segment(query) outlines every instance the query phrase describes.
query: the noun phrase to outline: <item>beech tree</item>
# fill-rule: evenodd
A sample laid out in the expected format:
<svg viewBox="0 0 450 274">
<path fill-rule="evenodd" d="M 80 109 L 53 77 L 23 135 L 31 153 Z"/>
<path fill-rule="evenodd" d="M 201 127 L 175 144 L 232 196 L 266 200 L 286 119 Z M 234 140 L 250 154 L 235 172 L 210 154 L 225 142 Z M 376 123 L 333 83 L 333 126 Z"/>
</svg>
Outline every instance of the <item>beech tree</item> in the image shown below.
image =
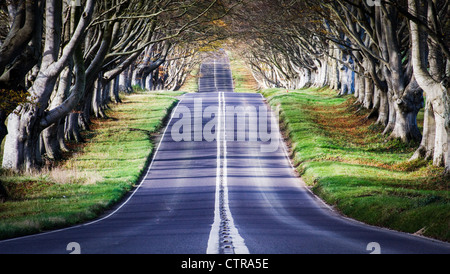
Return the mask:
<svg viewBox="0 0 450 274">
<path fill-rule="evenodd" d="M 448 122 L 449 118 L 448 100 L 449 64 L 449 1 L 381 1 L 376 4 L 372 1 L 348 0 L 326 1 L 271 1 L 259 0 L 248 2 L 246 10 L 234 18 L 236 30 L 240 31 L 242 36 L 251 37 L 251 41 L 241 45 L 242 56 L 246 58 L 255 78 L 263 88 L 272 87 L 280 87 L 290 89 L 313 86 L 318 87 L 327 86 L 336 90 L 340 95 L 353 93 L 360 107 L 371 110 L 368 117 L 377 117 L 376 123 L 385 127 L 382 133 L 391 139 L 398 139 L 406 143 L 421 143 L 412 160 L 422 157 L 433 160 L 435 166 L 448 166 L 449 150 Z M 417 125 L 417 114 L 425 106 L 424 131 L 420 131 Z"/>
<path fill-rule="evenodd" d="M 203 25 L 218 19 L 229 11 L 228 7 L 217 0 L 213 1 L 195 0 L 181 2 L 170 0 L 156 0 L 152 1 L 132 0 L 97 1 L 91 0 L 80 1 L 81 5 L 77 5 L 75 1 L 63 0 L 24 1 L 7 1 L 7 4 L 1 4 L 1 16 L 8 19 L 7 23 L 2 22 L 0 29 L 3 34 L 1 41 L 0 73 L 7 84 L 20 91 L 20 85 L 29 95 L 26 102 L 16 107 L 8 117 L 8 135 L 6 135 L 2 167 L 17 171 L 24 170 L 30 171 L 42 165 L 42 156 L 57 160 L 61 157 L 61 152 L 67 149 L 64 142 L 68 140 L 82 141 L 80 129 L 88 129 L 91 115 L 98 117 L 105 117 L 104 110 L 113 97 L 117 103 L 121 76 L 132 67 L 146 49 L 160 48 L 162 51 L 152 69 L 155 70 L 165 64 L 166 71 L 173 70 L 172 66 L 186 66 L 175 57 L 167 63 L 166 58 L 179 37 L 188 31 L 199 29 Z M 176 88 L 184 80 L 176 77 L 170 80 L 170 86 Z M 6 117 L 2 108 L 0 118 Z M 174 73 L 182 75 L 181 69 Z M 25 55 L 35 57 L 27 59 Z"/>
<path fill-rule="evenodd" d="M 91 117 L 106 117 L 105 110 L 110 102 L 120 103 L 119 91 L 132 92 L 132 86 L 150 90 L 180 88 L 193 68 L 201 61 L 201 52 L 229 37 L 248 64 L 261 88 L 276 87 L 291 89 L 328 86 L 341 95 L 353 93 L 359 106 L 370 111 L 369 117 L 375 117 L 387 138 L 398 139 L 405 143 L 420 144 L 412 159 L 433 159 L 433 165 L 449 167 L 449 119 L 450 35 L 448 26 L 450 21 L 449 0 L 426 0 L 379 1 L 343 0 L 312 1 L 292 0 L 215 1 L 198 0 L 180 1 L 166 0 L 103 0 L 99 1 L 83 0 L 78 6 L 69 0 L 12 0 L 0 2 L 0 98 L 8 104 L 0 104 L 0 142 L 6 133 L 3 167 L 15 170 L 30 170 L 40 165 L 42 156 L 57 160 L 67 148 L 64 142 L 68 140 L 82 141 L 80 131 L 89 127 Z M 417 114 L 424 107 L 424 128 L 422 133 L 417 125 Z M 8 116 L 8 131 L 4 126 Z"/>
<path fill-rule="evenodd" d="M 94 11 L 94 0 L 88 0 L 80 17 L 72 37 L 60 53 L 59 51 L 61 38 L 62 16 L 62 1 L 52 0 L 46 0 L 45 5 L 46 15 L 44 45 L 40 69 L 36 79 L 29 90 L 31 95 L 36 99 L 35 104 L 28 104 L 21 106 L 17 113 L 10 114 L 8 120 L 8 135 L 6 136 L 3 160 L 3 167 L 18 170 L 23 167 L 29 171 L 38 164 L 40 154 L 38 148 L 40 132 L 58 119 L 57 110 L 47 111 L 49 104 L 49 100 L 55 86 L 58 77 L 71 57 L 79 47 L 83 38 L 84 33 L 90 22 Z M 85 89 L 81 88 L 75 92 L 71 98 L 77 97 Z M 73 7 L 76 9 L 82 8 L 80 7 Z M 66 104 L 70 104 L 69 100 Z"/>
<path fill-rule="evenodd" d="M 421 6 L 420 1 L 414 0 L 408 0 L 408 7 L 409 11 L 404 11 L 410 19 L 409 23 L 412 45 L 412 60 L 415 77 L 419 85 L 426 92 L 426 104 L 424 116 L 424 137 L 419 148 L 414 155 L 413 159 L 421 158 L 432 159 L 435 166 L 445 166 L 448 173 L 450 169 L 450 83 L 449 79 L 450 75 L 450 45 L 449 41 L 450 31 L 448 27 L 450 9 L 448 1 L 427 1 L 425 7 Z"/>
<path fill-rule="evenodd" d="M 29 70 L 38 63 L 40 52 L 41 41 L 40 31 L 42 25 L 38 19 L 41 15 L 43 11 L 43 1 L 5 1 L 0 4 L 0 101 L 2 102 L 0 106 L 0 144 L 7 133 L 5 122 L 9 114 L 20 104 L 28 101 L 26 98 L 29 94 L 26 89 L 26 84 L 25 77 Z"/>
<path fill-rule="evenodd" d="M 40 36 L 42 25 L 39 19 L 43 11 L 43 1 L 33 0 L 25 1 L 3 1 L 0 4 L 0 31 L 0 88 L 7 89 L 25 88 L 25 75 L 38 61 L 40 53 Z"/>
<path fill-rule="evenodd" d="M 423 104 L 423 98 L 422 91 L 416 81 L 412 72 L 412 65 L 410 55 L 409 33 L 407 31 L 407 21 L 393 5 L 373 6 L 367 11 L 361 11 L 361 7 L 355 7 L 338 0 L 339 6 L 331 4 L 327 6 L 333 11 L 345 32 L 350 38 L 353 44 L 358 45 L 363 55 L 363 68 L 370 73 L 371 81 L 365 81 L 369 84 L 365 88 L 365 96 L 373 97 L 375 84 L 382 93 L 387 95 L 389 107 L 389 117 L 384 133 L 390 133 L 390 138 L 398 138 L 405 142 L 421 140 L 421 134 L 417 126 L 416 117 Z M 381 67 L 382 79 L 380 79 L 378 71 Z M 358 29 L 363 29 L 362 34 L 358 33 Z M 355 28 L 355 24 L 359 24 L 359 28 Z M 362 37 L 366 37 L 365 42 Z"/>
</svg>

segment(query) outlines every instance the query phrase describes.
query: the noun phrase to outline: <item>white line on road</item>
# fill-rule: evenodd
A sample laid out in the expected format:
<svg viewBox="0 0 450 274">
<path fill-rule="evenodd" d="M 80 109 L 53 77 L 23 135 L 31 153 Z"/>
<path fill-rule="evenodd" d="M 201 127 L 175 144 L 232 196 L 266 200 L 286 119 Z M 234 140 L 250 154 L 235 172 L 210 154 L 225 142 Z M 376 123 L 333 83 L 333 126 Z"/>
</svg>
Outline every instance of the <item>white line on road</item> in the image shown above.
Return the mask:
<svg viewBox="0 0 450 274">
<path fill-rule="evenodd" d="M 196 91 L 201 92 L 201 81 L 203 77 L 202 78 L 202 74 L 203 62 L 200 66 L 198 75 L 201 77 L 198 79 L 198 90 Z"/>
<path fill-rule="evenodd" d="M 221 154 L 221 122 L 222 118 L 221 111 L 221 105 L 222 107 L 220 92 L 218 97 L 219 102 L 218 119 L 218 127 L 216 130 L 217 153 L 216 164 L 217 165 L 216 172 L 216 182 L 215 203 L 214 222 L 211 228 L 207 249 L 207 254 L 218 254 L 220 250 L 220 236 L 219 238 L 221 221 L 220 214 L 220 184 L 221 184 L 220 180 L 221 174 L 220 176 Z"/>
<path fill-rule="evenodd" d="M 216 74 L 217 76 L 216 69 L 216 60 L 214 60 L 213 72 L 214 80 L 215 91 L 218 92 L 217 81 L 217 79 Z"/>
<path fill-rule="evenodd" d="M 225 123 L 225 98 L 224 93 L 219 93 L 219 102 L 217 138 L 217 162 L 216 181 L 215 204 L 215 213 L 214 222 L 211 228 L 207 250 L 207 254 L 231 253 L 240 254 L 249 254 L 249 251 L 245 244 L 244 240 L 240 235 L 234 223 L 229 204 L 227 173 L 227 147 Z"/>
<path fill-rule="evenodd" d="M 245 244 L 244 240 L 239 233 L 239 232 L 234 223 L 234 220 L 232 216 L 231 211 L 229 207 L 228 186 L 227 159 L 227 141 L 226 130 L 225 125 L 226 125 L 225 121 L 226 113 L 225 108 L 226 104 L 225 97 L 224 93 L 221 93 L 222 97 L 222 107 L 223 127 L 223 140 L 224 148 L 223 155 L 224 153 L 223 174 L 223 188 L 224 202 L 223 206 L 225 210 L 225 216 L 226 220 L 225 221 L 230 231 L 229 232 L 234 250 L 234 254 L 249 254 L 249 251 Z"/>
</svg>

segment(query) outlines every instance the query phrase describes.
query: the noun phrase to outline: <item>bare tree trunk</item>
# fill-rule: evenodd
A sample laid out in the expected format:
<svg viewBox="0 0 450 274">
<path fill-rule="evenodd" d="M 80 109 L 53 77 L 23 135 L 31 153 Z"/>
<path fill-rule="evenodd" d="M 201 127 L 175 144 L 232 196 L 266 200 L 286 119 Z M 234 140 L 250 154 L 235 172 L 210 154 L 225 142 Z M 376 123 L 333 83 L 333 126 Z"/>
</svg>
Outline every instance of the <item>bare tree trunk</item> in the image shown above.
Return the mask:
<svg viewBox="0 0 450 274">
<path fill-rule="evenodd" d="M 368 109 L 372 109 L 373 105 L 374 91 L 374 86 L 372 81 L 369 77 L 365 77 L 365 93 L 364 100 L 363 104 L 364 108 Z"/>
<path fill-rule="evenodd" d="M 19 170 L 23 168 L 30 171 L 39 165 L 39 152 L 38 147 L 41 131 L 61 118 L 59 114 L 64 114 L 58 109 L 50 111 L 46 111 L 49 104 L 49 100 L 59 75 L 81 42 L 85 31 L 92 17 L 95 1 L 88 0 L 85 10 L 71 39 L 63 49 L 59 52 L 60 47 L 62 16 L 62 2 L 55 0 L 46 0 L 46 15 L 45 46 L 42 59 L 41 68 L 37 78 L 30 90 L 31 95 L 36 98 L 35 104 L 28 104 L 18 109 L 19 115 L 15 114 L 11 115 L 8 125 L 8 131 L 12 133 L 7 135 L 6 140 L 8 144 L 7 152 L 5 149 L 3 161 L 3 167 L 8 169 Z"/>
<path fill-rule="evenodd" d="M 420 145 L 410 160 L 420 159 L 422 158 L 428 160 L 433 159 L 434 149 L 434 143 L 436 135 L 436 124 L 434 118 L 434 113 L 432 104 L 429 100 L 426 103 L 424 114 L 423 137 Z"/>
<path fill-rule="evenodd" d="M 38 1 L 28 0 L 21 2 L 17 9 L 12 7 L 13 2 L 9 0 L 7 4 L 10 9 L 9 11 L 10 15 L 9 18 L 12 19 L 7 37 L 0 46 L 0 77 L 5 70 L 8 64 L 12 63 L 19 56 L 24 52 L 28 44 L 33 37 L 34 31 L 36 31 L 35 27 L 38 27 L 37 20 L 40 14 L 39 4 Z"/>
<path fill-rule="evenodd" d="M 81 113 L 79 119 L 79 125 L 82 130 L 90 130 L 91 116 L 91 104 L 93 93 L 92 87 L 90 90 L 87 90 L 84 100 L 82 103 L 82 107 L 81 105 L 80 108 Z"/>
<path fill-rule="evenodd" d="M 110 87 L 110 94 L 115 104 L 122 103 L 122 102 L 119 95 L 119 76 L 118 76 L 113 80 L 112 81 Z"/>
<path fill-rule="evenodd" d="M 400 44 L 401 43 L 398 31 L 401 22 L 395 8 L 388 6 L 385 10 L 383 25 L 386 38 L 389 57 L 389 78 L 391 85 L 392 96 L 387 98 L 389 98 L 394 110 L 396 111 L 395 124 L 389 138 L 402 140 L 404 142 L 420 142 L 422 137 L 416 121 L 418 112 L 423 106 L 423 91 L 418 85 L 413 75 L 408 73 L 410 67 L 402 65 L 402 52 Z"/>
<path fill-rule="evenodd" d="M 375 124 L 378 124 L 386 127 L 389 121 L 389 104 L 387 96 L 387 93 L 380 90 L 379 93 L 379 103 L 378 114 L 378 118 Z"/>
<path fill-rule="evenodd" d="M 450 172 L 449 149 L 450 130 L 449 126 L 450 108 L 450 89 L 449 84 L 445 85 L 445 73 L 438 73 L 443 71 L 443 63 L 438 60 L 433 58 L 440 56 L 441 48 L 431 41 L 428 45 L 430 53 L 430 71 L 427 70 L 427 64 L 423 61 L 427 59 L 423 55 L 427 53 L 425 40 L 423 34 L 417 24 L 411 20 L 410 25 L 412 48 L 412 62 L 416 79 L 419 86 L 424 89 L 427 97 L 424 126 L 424 136 L 421 145 L 414 155 L 412 159 L 416 159 L 420 157 L 428 158 L 433 154 L 433 164 L 436 166 L 445 166 L 447 172 Z M 418 16 L 418 7 L 421 3 L 416 0 L 408 0 L 408 6 L 414 16 Z M 427 14 L 429 23 L 435 21 L 434 6 L 434 2 L 429 1 Z M 431 74 L 438 79 L 433 78 Z"/>
<path fill-rule="evenodd" d="M 417 122 L 417 115 L 420 110 L 423 106 L 423 94 L 422 90 L 418 86 L 413 76 L 413 78 L 408 86 L 407 86 L 402 98 L 397 98 L 393 103 L 394 108 L 396 112 L 396 120 L 395 125 L 391 134 L 389 138 L 398 138 L 407 143 L 412 141 L 417 142 L 421 142 L 422 135 L 418 127 Z"/>
<path fill-rule="evenodd" d="M 62 159 L 62 155 L 60 147 L 60 145 L 58 137 L 59 127 L 59 123 L 57 123 L 52 125 L 44 130 L 43 129 L 42 136 L 41 136 L 44 146 L 47 157 L 54 160 L 58 160 Z"/>
<path fill-rule="evenodd" d="M 8 120 L 8 131 L 10 133 L 6 136 L 9 137 L 5 139 L 5 144 L 4 149 L 2 167 L 9 169 L 20 170 L 24 165 L 24 142 L 15 141 L 23 138 L 21 135 L 22 132 L 19 131 L 20 127 L 20 120 L 19 116 L 13 113 L 9 115 Z"/>
<path fill-rule="evenodd" d="M 92 109 L 93 113 L 96 118 L 106 118 L 106 116 L 104 112 L 103 113 L 102 102 L 102 92 L 103 88 L 101 79 L 100 75 L 99 78 L 95 81 L 92 99 Z"/>
<path fill-rule="evenodd" d="M 359 104 L 363 104 L 366 93 L 365 86 L 365 77 L 363 75 L 359 75 L 357 79 L 357 83 L 359 91 L 357 101 Z"/>
<path fill-rule="evenodd" d="M 69 141 L 74 141 L 78 143 L 84 142 L 84 141 L 80 133 L 79 120 L 79 113 L 73 112 L 68 115 L 66 119 L 65 132 L 65 139 Z"/>
<path fill-rule="evenodd" d="M 66 147 L 59 144 L 64 143 L 59 133 L 60 129 L 61 120 L 65 120 L 62 118 L 47 128 L 43 130 L 42 135 L 43 141 L 47 155 L 51 159 L 58 160 L 62 158 L 61 149 L 65 149 Z M 66 69 L 64 69 L 59 78 L 59 84 L 55 95 L 50 103 L 49 110 L 56 108 L 64 102 L 69 92 L 72 81 L 72 69 L 70 64 Z"/>
</svg>

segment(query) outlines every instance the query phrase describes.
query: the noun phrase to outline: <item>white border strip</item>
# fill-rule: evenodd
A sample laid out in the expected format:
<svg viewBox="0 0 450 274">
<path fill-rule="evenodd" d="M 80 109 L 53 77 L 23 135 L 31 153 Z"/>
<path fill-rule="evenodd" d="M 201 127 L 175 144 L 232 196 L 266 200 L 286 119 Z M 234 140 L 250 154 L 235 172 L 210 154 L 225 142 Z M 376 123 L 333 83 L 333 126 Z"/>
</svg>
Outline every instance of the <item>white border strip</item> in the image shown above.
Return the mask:
<svg viewBox="0 0 450 274">
<path fill-rule="evenodd" d="M 219 238 L 221 220 L 220 215 L 220 188 L 221 182 L 220 184 L 221 149 L 221 143 L 222 109 L 221 111 L 222 106 L 221 97 L 219 92 L 218 101 L 219 106 L 218 111 L 218 125 L 216 133 L 217 150 L 216 167 L 216 183 L 215 200 L 214 221 L 211 227 L 206 253 L 209 254 L 219 254 L 220 248 L 220 236 Z"/>
<path fill-rule="evenodd" d="M 244 240 L 239 233 L 234 223 L 234 219 L 233 219 L 229 205 L 228 187 L 227 172 L 227 153 L 226 122 L 226 112 L 225 107 L 226 103 L 224 93 L 221 93 L 222 97 L 222 104 L 223 102 L 222 112 L 224 129 L 223 138 L 224 151 L 223 176 L 223 182 L 224 202 L 223 206 L 225 210 L 230 231 L 230 234 L 235 254 L 250 254 L 250 253 L 246 245 Z"/>
<path fill-rule="evenodd" d="M 222 91 L 218 96 L 219 107 L 218 114 L 217 143 L 217 153 L 216 164 L 217 162 L 216 177 L 215 206 L 214 215 L 214 222 L 212 225 L 209 237 L 206 254 L 219 254 L 221 249 L 220 240 L 220 229 L 223 220 L 225 222 L 229 228 L 229 236 L 231 237 L 233 250 L 235 254 L 249 254 L 249 251 L 245 244 L 244 240 L 240 235 L 234 223 L 234 222 L 229 205 L 228 186 L 227 175 L 227 147 L 225 123 L 226 122 L 225 99 L 224 93 Z M 223 192 L 223 199 L 222 204 L 220 195 L 221 189 Z M 221 155 L 223 153 L 223 167 L 221 165 Z M 221 176 L 221 167 L 223 170 L 223 174 Z M 224 215 L 226 220 L 223 219 L 222 215 Z M 222 143 L 223 145 L 223 152 L 222 151 Z"/>
</svg>

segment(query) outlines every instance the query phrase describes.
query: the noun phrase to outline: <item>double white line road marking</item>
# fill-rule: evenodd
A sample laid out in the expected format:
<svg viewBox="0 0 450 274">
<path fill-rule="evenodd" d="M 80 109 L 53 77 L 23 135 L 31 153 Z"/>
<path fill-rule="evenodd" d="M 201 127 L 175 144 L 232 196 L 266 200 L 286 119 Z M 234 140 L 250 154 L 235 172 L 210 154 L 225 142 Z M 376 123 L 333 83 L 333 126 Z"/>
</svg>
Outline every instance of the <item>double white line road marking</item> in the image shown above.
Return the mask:
<svg viewBox="0 0 450 274">
<path fill-rule="evenodd" d="M 236 229 L 229 205 L 228 187 L 227 176 L 227 146 L 225 122 L 225 105 L 226 105 L 224 93 L 223 92 L 219 94 L 218 128 L 216 129 L 217 135 L 217 164 L 216 181 L 215 204 L 215 213 L 214 222 L 211 228 L 207 250 L 207 254 L 249 254 L 249 251 L 245 244 L 244 240 L 240 235 L 237 228 Z"/>
</svg>

